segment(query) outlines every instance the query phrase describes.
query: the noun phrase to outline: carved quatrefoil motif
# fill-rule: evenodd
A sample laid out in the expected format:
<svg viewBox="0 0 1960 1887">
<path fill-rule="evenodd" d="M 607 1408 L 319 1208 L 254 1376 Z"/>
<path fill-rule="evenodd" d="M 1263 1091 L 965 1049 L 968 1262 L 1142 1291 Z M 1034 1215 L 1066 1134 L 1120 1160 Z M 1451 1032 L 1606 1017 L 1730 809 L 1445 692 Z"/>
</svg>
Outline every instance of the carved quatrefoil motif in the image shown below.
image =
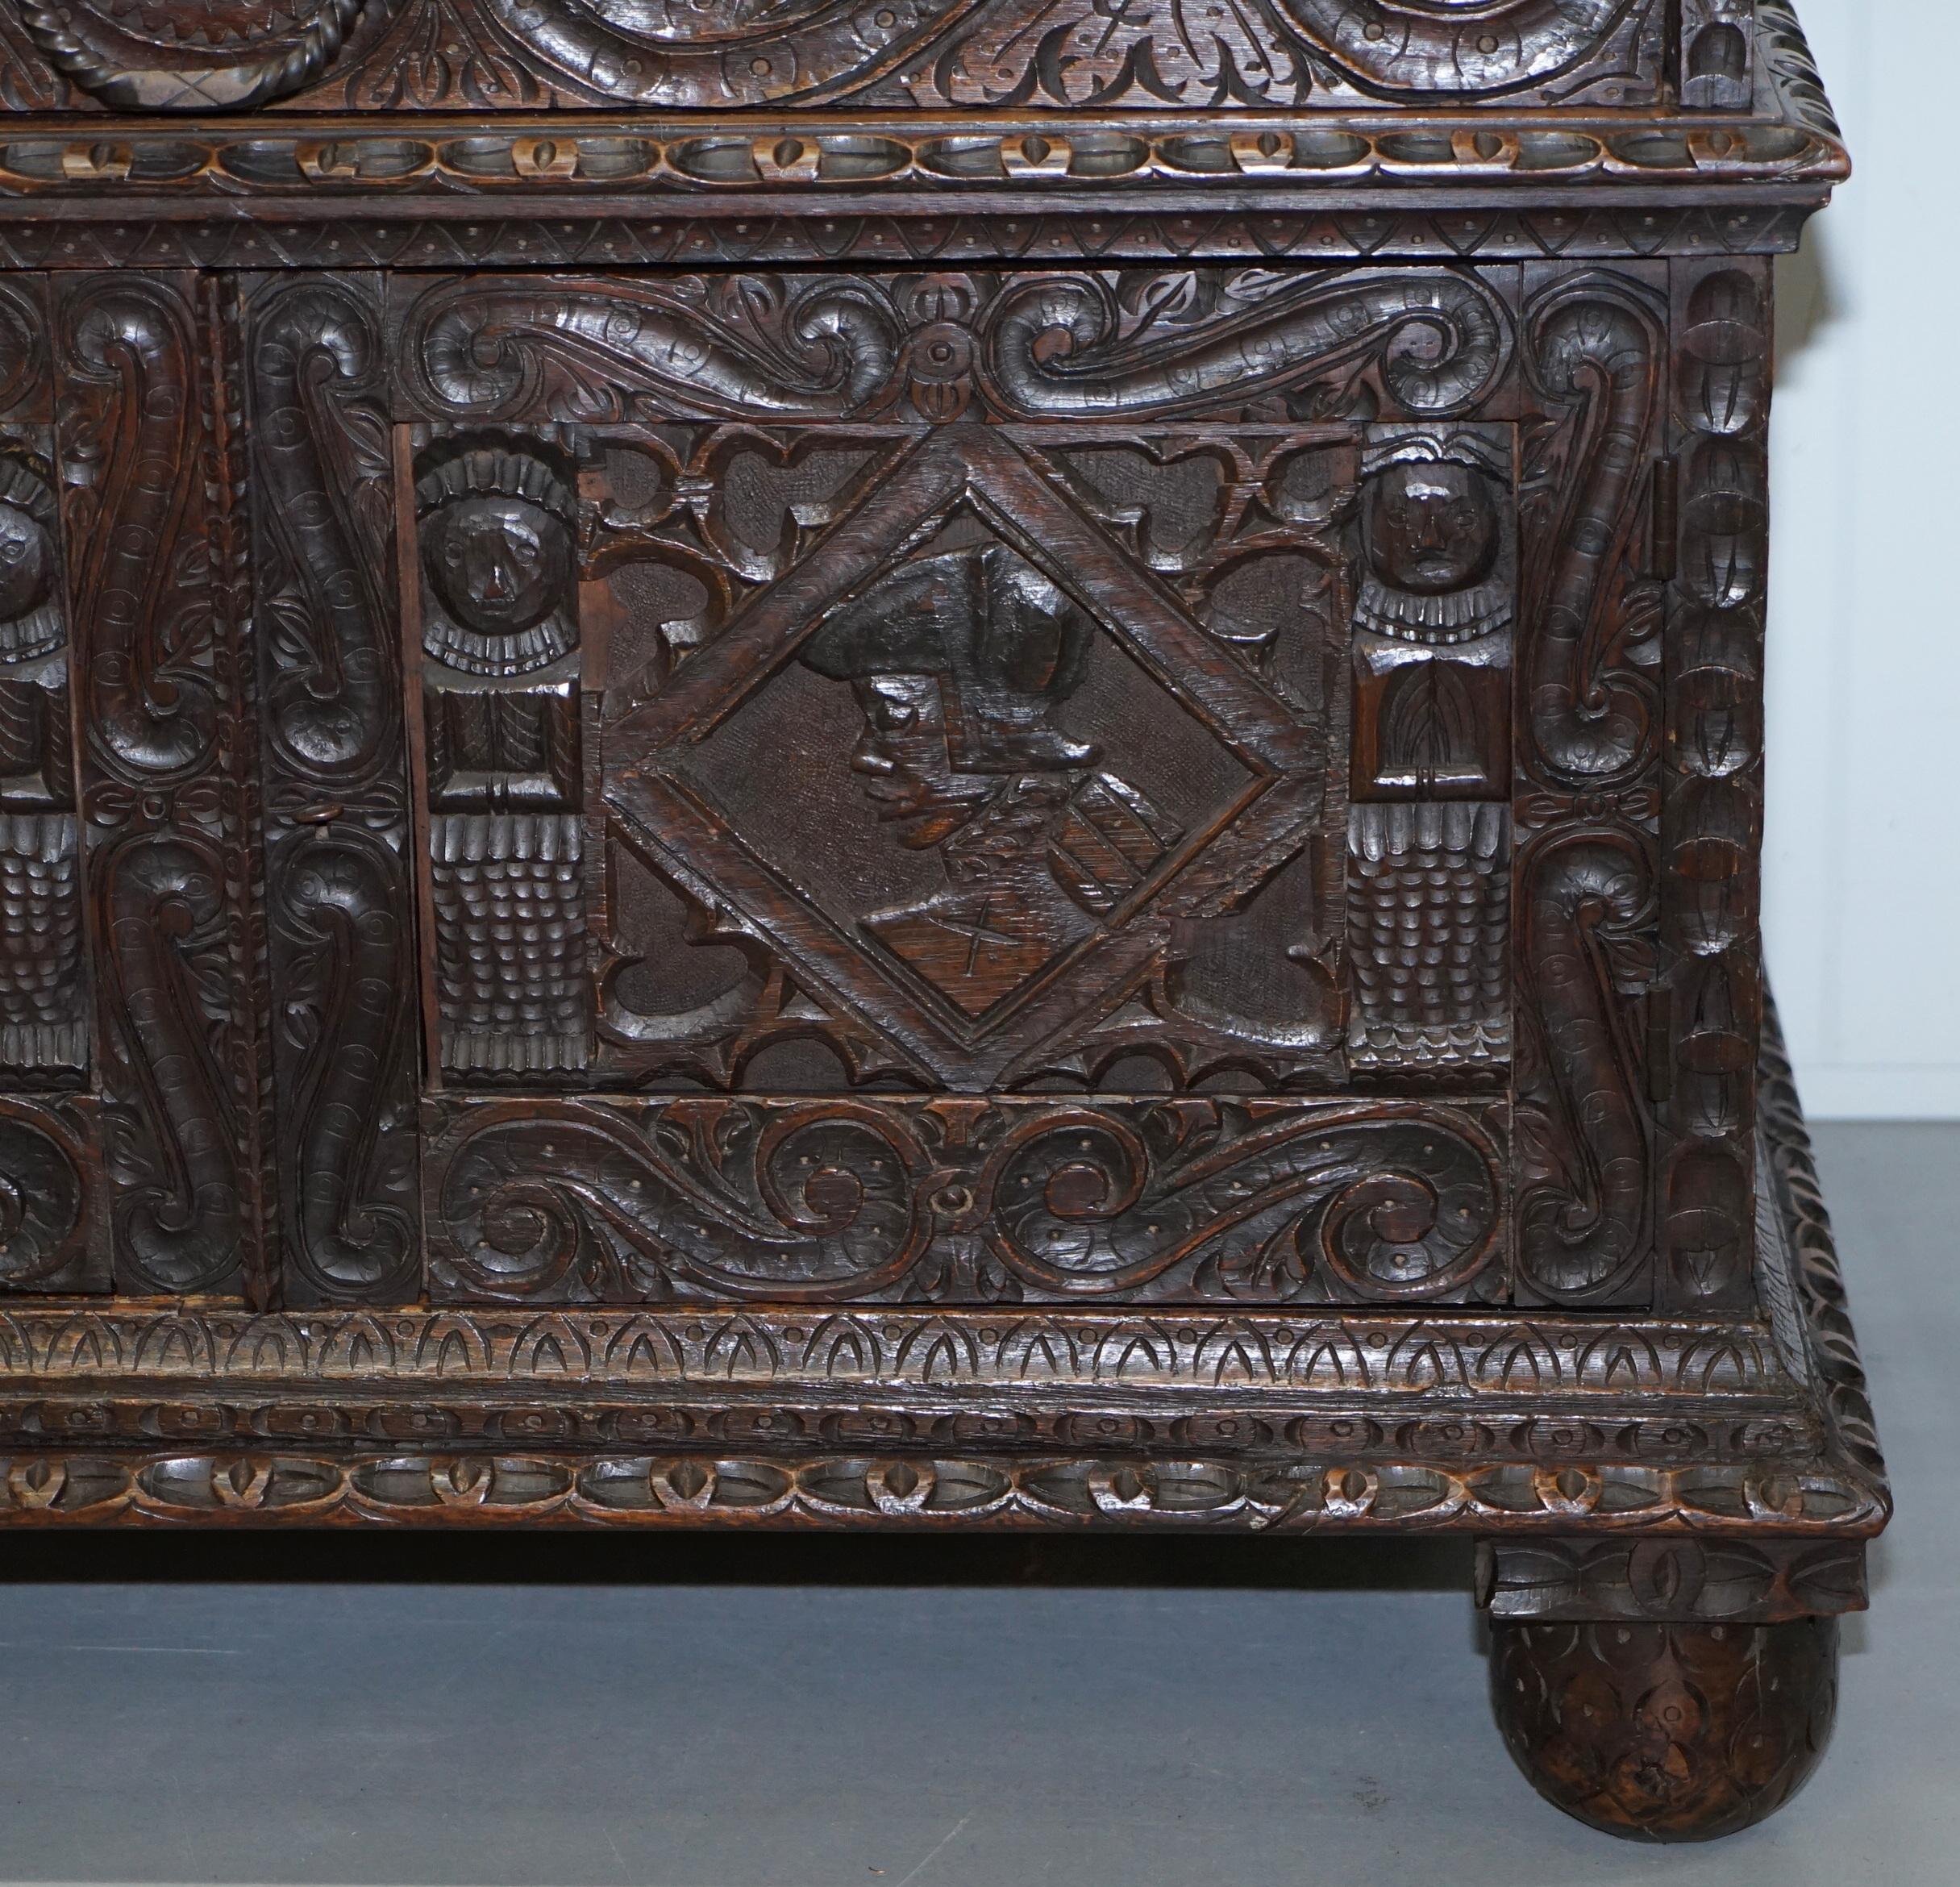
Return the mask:
<svg viewBox="0 0 1960 1887">
<path fill-rule="evenodd" d="M 956 1089 L 987 1085 L 1065 1026 L 1117 1004 L 1163 949 L 1172 923 L 1233 909 L 1305 844 L 1321 819 L 1328 759 L 1325 729 L 1307 726 L 997 430 L 963 424 L 938 430 L 897 463 L 813 552 L 605 734 L 608 798 L 630 838 L 680 881 L 697 885 L 809 986 L 826 992 L 920 1063 L 922 1075 Z"/>
</svg>

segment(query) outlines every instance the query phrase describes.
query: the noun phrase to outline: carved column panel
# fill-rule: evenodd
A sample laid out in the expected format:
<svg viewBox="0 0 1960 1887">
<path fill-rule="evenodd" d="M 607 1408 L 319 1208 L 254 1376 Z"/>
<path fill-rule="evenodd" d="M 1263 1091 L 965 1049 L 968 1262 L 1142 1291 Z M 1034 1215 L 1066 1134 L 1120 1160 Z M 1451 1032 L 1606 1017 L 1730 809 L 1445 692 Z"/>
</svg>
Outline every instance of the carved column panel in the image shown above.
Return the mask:
<svg viewBox="0 0 1960 1887">
<path fill-rule="evenodd" d="M 1529 270 L 1520 343 L 1533 408 L 1523 427 L 1525 594 L 1517 685 L 1516 915 L 1519 981 L 1515 1204 L 1520 1292 L 1525 1302 L 1585 1306 L 1646 1302 L 1655 1290 L 1655 1146 L 1650 1032 L 1665 1018 L 1650 996 L 1656 977 L 1662 596 L 1649 528 L 1667 406 L 1666 269 Z"/>
<path fill-rule="evenodd" d="M 1762 669 L 1768 544 L 1767 435 L 1771 393 L 1770 274 L 1766 262 L 1675 265 L 1674 312 L 1677 339 L 1673 439 L 1680 484 L 1679 563 L 1668 598 L 1665 944 L 1668 955 L 1675 1050 L 1669 1121 L 1675 1136 L 1665 1174 L 1666 1277 L 1669 1306 L 1687 1311 L 1745 1310 L 1752 1304 L 1756 1070 L 1764 1002 L 1759 931 L 1763 779 Z"/>
<path fill-rule="evenodd" d="M 262 1121 L 262 964 L 254 921 L 256 735 L 242 584 L 237 427 L 212 285 L 186 275 L 56 277 L 57 433 L 74 642 L 83 834 L 98 968 L 99 1088 L 104 1098 L 116 1281 L 131 1293 L 235 1293 L 264 1303 L 273 1288 L 258 1234 L 268 1189 Z"/>
<path fill-rule="evenodd" d="M 393 524 L 394 489 L 378 277 L 247 279 L 242 323 L 252 403 L 257 606 L 260 626 L 268 874 L 279 1135 L 279 1244 L 287 1302 L 401 1302 L 417 1294 L 420 1254 L 417 1207 L 415 959 Z"/>
<path fill-rule="evenodd" d="M 99 1187 L 101 1114 L 85 1090 L 90 1069 L 89 992 L 71 722 L 69 621 L 61 561 L 52 424 L 53 396 L 46 281 L 19 277 L 0 285 L 0 1291 L 98 1291 L 110 1285 L 109 1242 Z"/>
<path fill-rule="evenodd" d="M 1509 957 L 1511 698 L 1517 586 L 1515 429 L 1508 425 L 1407 423 L 1374 425 L 1364 433 L 1359 528 L 1362 569 L 1354 631 L 1354 721 L 1349 820 L 1348 918 L 1353 992 L 1346 1042 L 1349 1071 L 1362 1081 L 1479 1086 L 1505 1081 L 1512 1045 Z"/>
</svg>

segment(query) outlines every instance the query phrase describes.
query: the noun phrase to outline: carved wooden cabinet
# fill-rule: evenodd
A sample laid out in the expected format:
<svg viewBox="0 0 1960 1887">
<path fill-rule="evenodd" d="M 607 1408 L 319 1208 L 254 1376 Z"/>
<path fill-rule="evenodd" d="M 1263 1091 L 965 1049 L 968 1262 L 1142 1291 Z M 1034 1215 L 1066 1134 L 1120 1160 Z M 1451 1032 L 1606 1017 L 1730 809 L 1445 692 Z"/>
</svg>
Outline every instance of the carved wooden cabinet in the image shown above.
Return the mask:
<svg viewBox="0 0 1960 1887">
<path fill-rule="evenodd" d="M 0 1 L 0 1517 L 10 1523 L 1155 1527 L 1476 1535 L 1505 1735 L 1560 1806 L 1621 1834 L 1708 1835 L 1766 1814 L 1808 1773 L 1831 1715 L 1836 1614 L 1854 1608 L 1888 1497 L 1796 1106 L 1766 1011 L 1757 931 L 1772 265 L 1846 169 L 1827 104 L 1783 0 L 1266 0 L 1241 8 L 1054 0 Z"/>
</svg>

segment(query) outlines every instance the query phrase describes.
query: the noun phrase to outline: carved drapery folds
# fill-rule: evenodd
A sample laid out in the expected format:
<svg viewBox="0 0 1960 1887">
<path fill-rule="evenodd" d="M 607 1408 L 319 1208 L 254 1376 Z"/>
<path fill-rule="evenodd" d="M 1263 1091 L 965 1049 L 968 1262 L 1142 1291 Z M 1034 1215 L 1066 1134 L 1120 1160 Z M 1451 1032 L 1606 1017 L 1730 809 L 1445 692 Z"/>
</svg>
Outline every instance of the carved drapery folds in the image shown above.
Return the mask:
<svg viewBox="0 0 1960 1887">
<path fill-rule="evenodd" d="M 1529 583 L 1522 620 L 1514 902 L 1519 983 L 1516 1199 L 1520 1286 L 1528 1301 L 1590 1305 L 1643 1301 L 1653 1289 L 1654 1147 L 1649 1091 L 1646 993 L 1654 980 L 1658 887 L 1659 585 L 1650 576 L 1646 512 L 1664 403 L 1666 302 L 1648 281 L 1630 273 L 1547 272 L 1529 277 L 1521 346 L 1538 416 L 1526 425 L 1524 519 Z"/>
<path fill-rule="evenodd" d="M 258 942 L 250 911 L 254 849 L 250 685 L 243 669 L 234 458 L 237 425 L 209 305 L 192 278 L 157 275 L 76 277 L 57 287 L 56 360 L 65 393 L 57 428 L 82 739 L 79 756 L 87 880 L 94 905 L 106 1127 L 118 1282 L 139 1292 L 240 1292 L 264 1302 L 271 1289 L 257 1233 L 264 1192 Z"/>
<path fill-rule="evenodd" d="M 416 1217 L 414 960 L 394 556 L 393 498 L 377 281 L 357 277 L 251 283 L 243 316 L 258 510 L 256 570 L 262 642 L 267 850 L 280 1135 L 280 1229 L 288 1301 L 399 1300 L 415 1291 L 419 1253 Z"/>
<path fill-rule="evenodd" d="M 1678 566 L 1670 594 L 1663 934 L 1672 998 L 1673 1063 L 1664 1226 L 1670 1302 L 1684 1310 L 1744 1310 L 1752 1300 L 1756 1062 L 1764 1007 L 1759 935 L 1762 770 L 1762 659 L 1768 544 L 1767 444 L 1771 362 L 1768 269 L 1758 262 L 1715 268 L 1675 265 L 1674 439 L 1681 485 Z"/>
</svg>

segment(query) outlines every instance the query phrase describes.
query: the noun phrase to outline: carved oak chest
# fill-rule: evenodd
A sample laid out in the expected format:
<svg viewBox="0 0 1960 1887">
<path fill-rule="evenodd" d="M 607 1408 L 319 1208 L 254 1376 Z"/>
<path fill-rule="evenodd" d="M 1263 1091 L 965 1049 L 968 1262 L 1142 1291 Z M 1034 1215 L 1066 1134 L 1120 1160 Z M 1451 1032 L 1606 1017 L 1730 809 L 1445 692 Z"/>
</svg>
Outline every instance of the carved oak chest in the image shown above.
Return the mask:
<svg viewBox="0 0 1960 1887">
<path fill-rule="evenodd" d="M 1771 268 L 1846 166 L 1796 23 L 1783 0 L 0 0 L 0 1518 L 9 1523 L 1171 1527 L 1477 1536 L 1505 1734 L 1560 1806 L 1621 1834 L 1719 1834 L 1768 1813 L 1808 1772 L 1829 1722 L 1835 1639 L 1888 1500 L 1801 1124 L 1766 1009 L 1757 933 Z"/>
</svg>

